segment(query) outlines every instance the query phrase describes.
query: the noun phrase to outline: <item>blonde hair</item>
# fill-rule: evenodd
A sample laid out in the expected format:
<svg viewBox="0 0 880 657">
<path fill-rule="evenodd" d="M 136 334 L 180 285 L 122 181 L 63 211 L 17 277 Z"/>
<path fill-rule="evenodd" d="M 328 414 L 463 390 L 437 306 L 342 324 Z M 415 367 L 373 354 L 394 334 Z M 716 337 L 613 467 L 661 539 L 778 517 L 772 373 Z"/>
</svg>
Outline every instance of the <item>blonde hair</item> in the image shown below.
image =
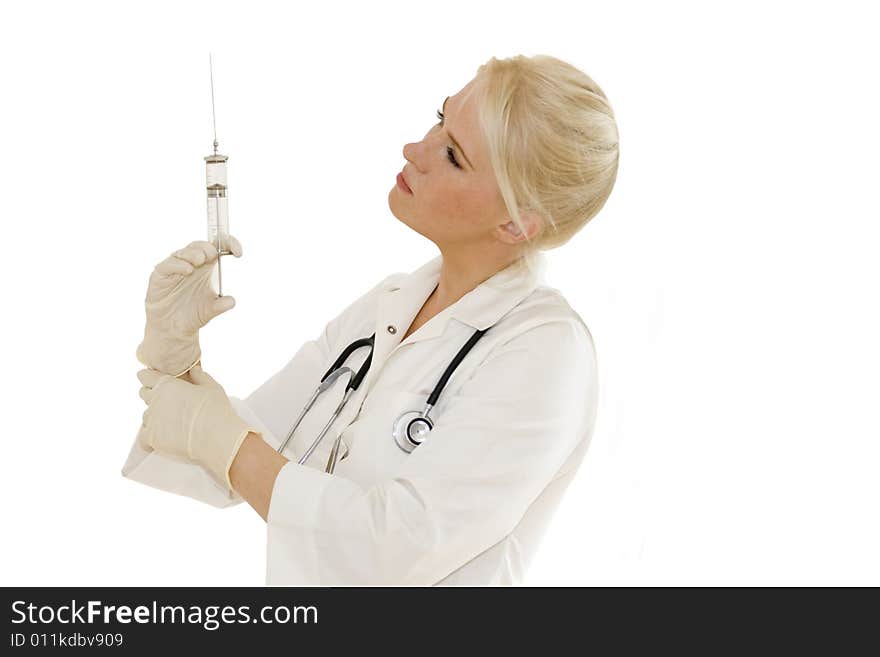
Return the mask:
<svg viewBox="0 0 880 657">
<path fill-rule="evenodd" d="M 477 69 L 481 82 L 475 89 L 480 126 L 487 143 L 489 157 L 502 198 L 514 224 L 525 233 L 521 212 L 533 211 L 542 219 L 539 231 L 529 240 L 523 252 L 526 266 L 533 267 L 535 252 L 553 249 L 564 244 L 601 210 L 612 190 L 616 179 L 619 155 L 617 127 L 611 105 L 601 89 L 589 76 L 568 63 L 547 55 L 526 56 L 518 55 L 504 59 L 492 58 Z"/>
</svg>

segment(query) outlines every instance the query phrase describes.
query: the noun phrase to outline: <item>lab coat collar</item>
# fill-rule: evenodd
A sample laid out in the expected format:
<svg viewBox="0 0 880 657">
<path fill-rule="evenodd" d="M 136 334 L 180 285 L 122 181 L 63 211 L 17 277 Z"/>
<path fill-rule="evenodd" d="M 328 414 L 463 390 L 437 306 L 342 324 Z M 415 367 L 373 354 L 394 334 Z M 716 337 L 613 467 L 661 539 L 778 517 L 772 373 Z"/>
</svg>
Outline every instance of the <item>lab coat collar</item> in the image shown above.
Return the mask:
<svg viewBox="0 0 880 657">
<path fill-rule="evenodd" d="M 434 338 L 443 334 L 450 320 L 455 320 L 476 329 L 487 330 L 545 281 L 546 257 L 538 251 L 535 260 L 535 269 L 531 272 L 525 265 L 525 261 L 521 259 L 496 273 L 430 320 L 409 337 L 405 343 L 416 342 Z M 410 274 L 391 279 L 383 291 L 378 320 L 377 331 L 387 331 L 387 326 L 394 322 L 383 320 L 394 316 L 399 321 L 399 331 L 405 332 L 428 297 L 438 285 L 442 261 L 441 254 Z"/>
<path fill-rule="evenodd" d="M 371 389 L 389 356 L 397 347 L 438 338 L 443 335 L 450 321 L 455 320 L 476 329 L 487 329 L 493 325 L 543 283 L 547 260 L 543 254 L 537 253 L 534 260 L 535 267 L 530 271 L 520 259 L 484 281 L 456 302 L 433 317 L 405 340 L 401 338 L 439 282 L 443 255 L 435 258 L 413 272 L 389 277 L 379 294 L 374 328 L 375 337 L 371 366 L 363 387 L 365 391 Z"/>
</svg>

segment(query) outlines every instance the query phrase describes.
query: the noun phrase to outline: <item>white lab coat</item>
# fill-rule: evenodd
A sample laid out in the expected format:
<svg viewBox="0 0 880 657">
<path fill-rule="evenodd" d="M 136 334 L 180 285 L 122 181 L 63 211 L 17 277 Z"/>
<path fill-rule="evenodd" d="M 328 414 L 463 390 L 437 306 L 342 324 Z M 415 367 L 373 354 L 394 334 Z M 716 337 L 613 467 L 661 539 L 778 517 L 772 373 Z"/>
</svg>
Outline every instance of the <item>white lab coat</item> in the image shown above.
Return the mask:
<svg viewBox="0 0 880 657">
<path fill-rule="evenodd" d="M 275 480 L 267 521 L 267 585 L 519 585 L 562 495 L 582 461 L 592 434 L 597 403 L 596 356 L 590 330 L 557 290 L 543 285 L 546 260 L 540 255 L 538 271 L 530 273 L 517 263 L 500 271 L 401 341 L 412 320 L 438 283 L 442 255 L 410 274 L 393 274 L 333 318 L 316 340 L 305 343 L 283 368 L 245 399 L 231 398 L 235 411 L 277 449 L 329 366 L 350 342 L 376 333 L 371 369 L 330 431 L 304 466 L 296 462 L 316 437 L 341 399 L 349 377 L 343 376 L 321 396 L 303 420 L 283 454 L 289 459 Z M 223 507 L 243 501 L 197 465 L 143 450 L 135 441 L 122 473 L 135 481 Z M 393 420 L 404 411 L 421 410 L 443 371 L 476 329 L 490 328 L 465 357 L 445 386 L 430 416 L 436 424 L 424 443 L 408 455 L 392 439 Z M 330 449 L 341 431 L 344 455 L 333 475 L 323 472 Z M 370 351 L 362 347 L 345 364 L 356 371 Z"/>
</svg>

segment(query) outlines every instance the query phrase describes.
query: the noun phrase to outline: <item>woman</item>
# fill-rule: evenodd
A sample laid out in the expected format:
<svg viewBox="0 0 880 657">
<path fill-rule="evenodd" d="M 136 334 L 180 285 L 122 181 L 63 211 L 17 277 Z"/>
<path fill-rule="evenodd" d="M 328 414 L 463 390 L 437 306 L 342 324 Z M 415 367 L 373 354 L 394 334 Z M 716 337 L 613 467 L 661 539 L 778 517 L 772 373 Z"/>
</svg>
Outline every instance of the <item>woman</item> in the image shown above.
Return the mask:
<svg viewBox="0 0 880 657">
<path fill-rule="evenodd" d="M 303 345 L 290 362 L 246 399 L 231 398 L 199 365 L 198 328 L 233 305 L 229 297 L 218 298 L 208 283 L 216 256 L 213 245 L 197 241 L 157 265 L 147 295 L 147 327 L 137 358 L 150 367 L 138 373 L 148 411 L 122 474 L 135 480 L 223 507 L 246 500 L 268 522 L 267 583 L 302 585 L 489 585 L 520 583 L 549 519 L 582 460 L 592 434 L 597 400 L 596 358 L 589 330 L 557 290 L 542 285 L 543 251 L 564 244 L 602 208 L 615 182 L 618 160 L 617 132 L 612 110 L 600 88 L 584 73 L 552 56 L 518 57 L 487 62 L 460 92 L 446 99 L 439 121 L 420 142 L 404 146 L 405 166 L 388 200 L 395 217 L 436 244 L 441 255 L 414 272 L 387 277 L 331 321 L 317 339 Z M 343 364 L 354 372 L 335 380 L 317 399 L 279 454 L 279 449 L 329 367 L 352 341 L 372 336 L 372 349 L 356 349 Z M 429 412 L 432 429 L 406 437 L 397 419 L 407 411 L 424 418 L 428 396 L 464 344 L 470 344 Z M 367 358 L 370 367 L 322 441 L 309 451 Z M 231 237 L 227 247 L 239 257 L 242 247 Z"/>
</svg>

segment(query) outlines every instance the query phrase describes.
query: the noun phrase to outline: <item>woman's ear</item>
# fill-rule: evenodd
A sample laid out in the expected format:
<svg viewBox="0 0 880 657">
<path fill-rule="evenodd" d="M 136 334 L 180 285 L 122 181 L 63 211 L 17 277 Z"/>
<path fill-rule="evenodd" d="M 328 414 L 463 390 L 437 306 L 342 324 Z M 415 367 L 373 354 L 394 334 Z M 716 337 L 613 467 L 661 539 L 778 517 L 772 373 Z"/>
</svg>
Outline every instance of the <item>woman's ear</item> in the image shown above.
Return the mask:
<svg viewBox="0 0 880 657">
<path fill-rule="evenodd" d="M 513 237 L 516 242 L 525 240 L 527 235 L 530 240 L 536 235 L 540 227 L 540 218 L 535 213 L 521 213 L 521 219 L 525 227 L 525 235 L 516 225 L 512 219 L 505 223 L 502 227 L 506 234 Z"/>
<path fill-rule="evenodd" d="M 512 220 L 503 226 L 505 229 L 514 236 L 518 237 L 522 235 L 522 233 L 519 228 L 515 225 Z"/>
</svg>

